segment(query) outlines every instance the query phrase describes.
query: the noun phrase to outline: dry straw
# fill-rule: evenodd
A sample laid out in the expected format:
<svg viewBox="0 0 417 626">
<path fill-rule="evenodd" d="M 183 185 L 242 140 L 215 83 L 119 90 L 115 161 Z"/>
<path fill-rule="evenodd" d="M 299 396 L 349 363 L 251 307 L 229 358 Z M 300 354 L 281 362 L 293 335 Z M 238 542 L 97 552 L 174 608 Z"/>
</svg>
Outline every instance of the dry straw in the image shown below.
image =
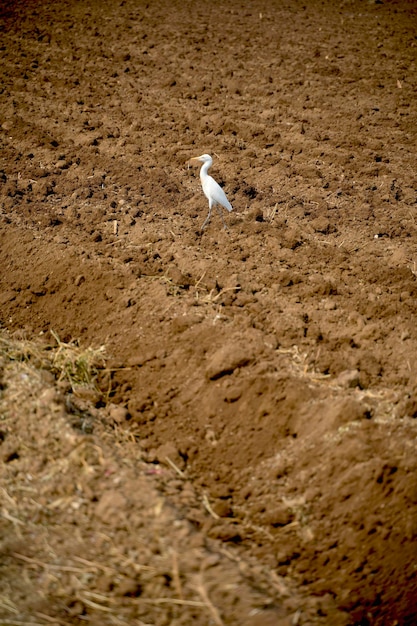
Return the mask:
<svg viewBox="0 0 417 626">
<path fill-rule="evenodd" d="M 50 345 L 24 339 L 11 338 L 4 333 L 0 336 L 0 355 L 8 361 L 15 361 L 29 364 L 37 368 L 49 370 L 55 375 L 58 381 L 66 380 L 70 385 L 72 391 L 81 386 L 95 388 L 99 370 L 104 367 L 105 351 L 104 345 L 98 348 L 89 347 L 85 348 L 79 347 L 76 342 L 64 343 L 52 329 L 51 334 L 57 345 Z"/>
</svg>

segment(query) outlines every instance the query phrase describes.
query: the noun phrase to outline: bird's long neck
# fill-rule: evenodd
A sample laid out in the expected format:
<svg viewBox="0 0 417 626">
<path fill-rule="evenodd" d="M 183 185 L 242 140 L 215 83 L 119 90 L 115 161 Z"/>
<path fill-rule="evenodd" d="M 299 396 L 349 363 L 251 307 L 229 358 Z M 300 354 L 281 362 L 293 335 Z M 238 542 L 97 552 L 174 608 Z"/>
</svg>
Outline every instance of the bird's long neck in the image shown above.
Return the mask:
<svg viewBox="0 0 417 626">
<path fill-rule="evenodd" d="M 210 161 L 205 161 L 207 162 L 204 162 L 200 170 L 200 178 L 202 179 L 207 176 L 209 168 L 210 168 L 212 164 Z"/>
</svg>

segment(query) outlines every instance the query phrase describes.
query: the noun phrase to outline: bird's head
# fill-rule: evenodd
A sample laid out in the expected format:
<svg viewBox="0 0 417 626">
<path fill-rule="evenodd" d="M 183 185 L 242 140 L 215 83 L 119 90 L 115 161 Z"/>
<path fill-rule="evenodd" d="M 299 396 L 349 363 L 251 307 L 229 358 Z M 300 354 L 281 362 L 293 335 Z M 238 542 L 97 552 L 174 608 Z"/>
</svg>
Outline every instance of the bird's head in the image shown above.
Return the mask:
<svg viewBox="0 0 417 626">
<path fill-rule="evenodd" d="M 191 158 L 190 161 L 198 161 L 204 163 L 209 162 L 207 163 L 212 163 L 212 158 L 210 155 L 206 154 L 202 154 L 201 156 Z"/>
</svg>

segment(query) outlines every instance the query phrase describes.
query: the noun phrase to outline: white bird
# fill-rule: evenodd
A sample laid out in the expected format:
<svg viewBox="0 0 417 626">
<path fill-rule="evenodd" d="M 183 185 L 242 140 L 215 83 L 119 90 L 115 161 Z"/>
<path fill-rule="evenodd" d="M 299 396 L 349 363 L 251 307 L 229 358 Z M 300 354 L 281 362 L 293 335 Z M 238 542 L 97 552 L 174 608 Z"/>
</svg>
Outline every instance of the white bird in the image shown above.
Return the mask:
<svg viewBox="0 0 417 626">
<path fill-rule="evenodd" d="M 232 211 L 232 207 L 226 196 L 225 192 L 220 186 L 208 173 L 209 168 L 212 166 L 213 161 L 211 156 L 206 154 L 190 159 L 192 161 L 199 161 L 203 163 L 200 172 L 200 178 L 203 191 L 209 202 L 209 212 L 207 217 L 202 226 L 202 231 L 209 221 L 211 216 L 212 208 L 216 205 L 223 222 L 224 228 L 227 229 L 227 227 L 223 217 L 220 205 L 229 211 Z"/>
</svg>

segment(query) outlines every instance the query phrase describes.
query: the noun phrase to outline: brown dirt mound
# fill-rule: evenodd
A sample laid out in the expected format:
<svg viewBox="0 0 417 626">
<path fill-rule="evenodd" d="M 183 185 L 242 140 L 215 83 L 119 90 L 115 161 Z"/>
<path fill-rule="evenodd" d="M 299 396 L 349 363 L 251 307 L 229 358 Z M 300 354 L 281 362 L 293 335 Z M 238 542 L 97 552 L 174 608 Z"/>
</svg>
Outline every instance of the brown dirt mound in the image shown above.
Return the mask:
<svg viewBox="0 0 417 626">
<path fill-rule="evenodd" d="M 99 376 L 100 393 L 88 398 L 102 420 L 117 426 L 113 445 L 158 467 L 170 460 L 182 474 L 176 486 L 161 487 L 165 498 L 182 498 L 185 483 L 197 492 L 198 507 L 184 500 L 185 516 L 200 537 L 227 545 L 236 560 L 252 559 L 290 585 L 299 607 L 280 605 L 281 617 L 302 624 L 412 624 L 417 620 L 415 439 L 417 426 L 416 221 L 417 181 L 415 167 L 417 10 L 412 2 L 272 2 L 238 3 L 158 2 L 80 3 L 70 1 L 48 5 L 35 1 L 2 4 L 2 42 L 0 282 L 0 322 L 7 330 L 50 338 L 51 329 L 64 341 L 76 340 L 83 346 L 106 346 L 107 361 Z M 213 176 L 223 185 L 233 206 L 226 232 L 216 214 L 203 233 L 200 228 L 208 209 L 195 168 L 187 168 L 188 159 L 206 151 L 214 156 Z M 131 474 L 121 479 L 120 519 L 128 526 L 131 513 L 140 517 L 142 502 L 127 497 L 136 478 Z M 228 611 L 235 600 L 216 599 L 208 620 L 245 623 Z M 27 554 L 22 546 L 20 565 L 45 560 L 41 540 Z M 88 556 L 104 564 L 108 546 L 99 545 Z M 167 515 L 165 528 L 148 531 L 166 536 L 174 518 Z M 54 606 L 37 611 L 58 620 Z M 106 453 L 112 459 L 110 430 L 106 430 Z M 79 623 L 75 609 L 65 623 Z M 185 613 L 173 624 L 195 619 Z M 126 533 L 117 540 L 130 549 Z"/>
</svg>

